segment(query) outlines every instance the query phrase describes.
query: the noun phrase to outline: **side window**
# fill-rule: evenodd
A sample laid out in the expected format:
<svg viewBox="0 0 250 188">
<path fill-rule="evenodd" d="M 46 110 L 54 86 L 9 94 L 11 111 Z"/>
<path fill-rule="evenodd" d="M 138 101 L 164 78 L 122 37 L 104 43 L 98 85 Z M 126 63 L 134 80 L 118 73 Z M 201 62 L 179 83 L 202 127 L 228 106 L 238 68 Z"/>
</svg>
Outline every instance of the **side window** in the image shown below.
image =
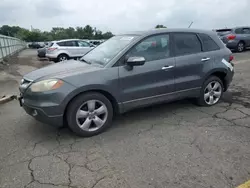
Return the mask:
<svg viewBox="0 0 250 188">
<path fill-rule="evenodd" d="M 206 34 L 205 34 L 199 33 L 201 34 L 198 34 L 203 44 L 203 51 L 212 51 L 221 49 L 219 47 L 214 41 L 211 37 Z"/>
<path fill-rule="evenodd" d="M 243 34 L 250 34 L 250 28 L 243 28 L 242 32 L 243 30 Z"/>
<path fill-rule="evenodd" d="M 170 56 L 170 52 L 169 35 L 167 34 L 163 34 L 165 35 L 158 35 L 150 37 L 142 41 L 132 48 L 130 52 L 128 54 L 129 57 L 136 56 L 144 57 L 146 60 L 147 61 L 152 61 L 157 60 L 164 59 Z"/>
<path fill-rule="evenodd" d="M 241 28 L 237 28 L 236 30 L 235 28 L 235 33 L 238 34 L 243 34 L 243 29 Z"/>
<path fill-rule="evenodd" d="M 79 45 L 75 42 L 77 41 L 65 41 L 65 46 L 70 47 L 74 47 Z"/>
<path fill-rule="evenodd" d="M 90 44 L 84 41 L 78 41 L 78 46 L 81 47 L 90 47 Z"/>
<path fill-rule="evenodd" d="M 196 35 L 197 34 L 189 33 L 175 33 L 174 36 L 174 41 L 175 55 L 179 56 L 182 55 L 192 54 L 201 52 L 201 44 L 199 40 Z"/>
<path fill-rule="evenodd" d="M 58 42 L 57 45 L 61 46 L 65 46 L 65 42 Z"/>
</svg>

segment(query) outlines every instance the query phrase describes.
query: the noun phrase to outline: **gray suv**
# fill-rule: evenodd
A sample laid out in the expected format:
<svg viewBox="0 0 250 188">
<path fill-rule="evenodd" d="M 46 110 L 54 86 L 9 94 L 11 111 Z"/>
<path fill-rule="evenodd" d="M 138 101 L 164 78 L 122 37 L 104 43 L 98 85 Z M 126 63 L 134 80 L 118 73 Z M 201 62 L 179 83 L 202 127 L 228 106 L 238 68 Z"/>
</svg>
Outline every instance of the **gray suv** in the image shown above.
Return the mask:
<svg viewBox="0 0 250 188">
<path fill-rule="evenodd" d="M 189 29 L 159 29 L 143 32 L 134 32 L 122 35 L 115 36 L 101 44 L 85 55 L 79 61 L 73 60 L 65 61 L 42 68 L 29 73 L 23 77 L 20 87 L 21 94 L 19 100 L 21 105 L 25 111 L 36 119 L 40 121 L 58 126 L 68 125 L 70 129 L 80 136 L 92 136 L 102 132 L 111 125 L 114 113 L 123 113 L 132 109 L 165 102 L 187 98 L 196 98 L 198 105 L 209 106 L 215 105 L 220 99 L 232 80 L 234 72 L 233 62 L 232 64 L 233 57 L 230 50 L 224 45 L 218 37 L 215 32 Z"/>
<path fill-rule="evenodd" d="M 250 47 L 250 27 L 235 27 L 237 28 L 227 29 L 220 29 L 216 30 L 217 34 L 218 34 L 220 39 L 224 42 L 229 49 L 235 50 L 239 52 L 243 52 L 247 47 Z"/>
</svg>

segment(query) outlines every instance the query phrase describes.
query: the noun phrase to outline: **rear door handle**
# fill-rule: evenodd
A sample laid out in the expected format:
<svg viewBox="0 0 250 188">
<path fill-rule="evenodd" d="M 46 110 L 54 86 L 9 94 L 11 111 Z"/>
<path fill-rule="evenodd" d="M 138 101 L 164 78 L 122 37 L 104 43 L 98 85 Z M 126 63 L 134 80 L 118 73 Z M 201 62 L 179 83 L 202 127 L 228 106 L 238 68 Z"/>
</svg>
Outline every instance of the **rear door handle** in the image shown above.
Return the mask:
<svg viewBox="0 0 250 188">
<path fill-rule="evenodd" d="M 201 60 L 202 62 L 210 60 L 210 58 L 202 58 Z"/>
<path fill-rule="evenodd" d="M 162 70 L 165 70 L 173 68 L 175 66 L 164 66 L 163 65 Z"/>
</svg>

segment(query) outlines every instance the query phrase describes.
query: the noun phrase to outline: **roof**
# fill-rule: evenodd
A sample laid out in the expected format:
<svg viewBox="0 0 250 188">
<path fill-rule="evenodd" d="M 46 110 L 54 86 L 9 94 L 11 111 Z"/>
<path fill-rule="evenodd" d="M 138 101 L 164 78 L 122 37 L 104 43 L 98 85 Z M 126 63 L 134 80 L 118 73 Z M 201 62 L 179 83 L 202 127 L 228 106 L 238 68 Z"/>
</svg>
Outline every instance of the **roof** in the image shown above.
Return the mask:
<svg viewBox="0 0 250 188">
<path fill-rule="evenodd" d="M 75 40 L 83 40 L 84 42 L 84 39 L 62 39 L 64 40 L 52 41 L 55 42 L 63 42 Z"/>
<path fill-rule="evenodd" d="M 129 32 L 121 34 L 122 35 L 148 35 L 164 33 L 169 32 L 184 32 L 201 33 L 205 33 L 210 34 L 214 32 L 210 30 L 195 29 L 187 28 L 170 28 L 172 29 L 168 28 L 162 28 L 160 29 L 156 29 L 144 31 L 139 31 Z"/>
</svg>

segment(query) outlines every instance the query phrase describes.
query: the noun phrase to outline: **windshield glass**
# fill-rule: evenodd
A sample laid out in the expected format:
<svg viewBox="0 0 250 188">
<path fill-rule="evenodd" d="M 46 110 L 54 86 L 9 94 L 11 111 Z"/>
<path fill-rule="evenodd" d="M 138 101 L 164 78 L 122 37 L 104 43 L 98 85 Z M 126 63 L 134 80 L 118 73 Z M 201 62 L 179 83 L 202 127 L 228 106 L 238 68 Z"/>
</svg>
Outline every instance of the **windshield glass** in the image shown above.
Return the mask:
<svg viewBox="0 0 250 188">
<path fill-rule="evenodd" d="M 124 36 L 115 36 L 103 43 L 98 46 L 81 58 L 80 60 L 90 63 L 100 64 L 100 65 L 104 66 L 110 62 L 116 55 L 130 43 L 136 36 L 126 35 L 122 35 Z"/>
</svg>

